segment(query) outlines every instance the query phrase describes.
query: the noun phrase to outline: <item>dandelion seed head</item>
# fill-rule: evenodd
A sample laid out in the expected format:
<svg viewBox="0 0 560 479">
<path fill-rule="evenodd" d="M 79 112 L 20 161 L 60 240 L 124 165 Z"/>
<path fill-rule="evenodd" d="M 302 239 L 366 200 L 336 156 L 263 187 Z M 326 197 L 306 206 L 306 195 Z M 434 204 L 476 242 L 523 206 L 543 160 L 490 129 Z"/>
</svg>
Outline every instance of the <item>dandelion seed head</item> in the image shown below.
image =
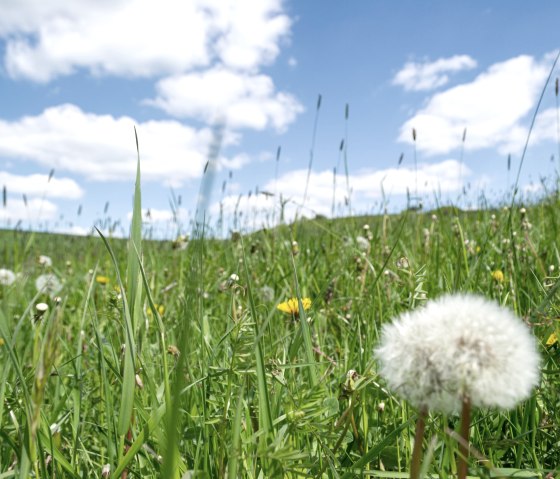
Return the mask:
<svg viewBox="0 0 560 479">
<path fill-rule="evenodd" d="M 368 239 L 363 236 L 360 235 L 356 237 L 356 243 L 359 250 L 366 252 L 368 252 L 370 248 L 370 243 Z"/>
<path fill-rule="evenodd" d="M 39 264 L 40 265 L 46 267 L 51 267 L 52 265 L 52 259 L 48 256 L 44 255 L 40 255 L 37 260 Z"/>
<path fill-rule="evenodd" d="M 9 286 L 15 282 L 16 278 L 16 276 L 14 272 L 8 269 L 2 268 L 0 268 L 0 285 L 7 286 Z"/>
<path fill-rule="evenodd" d="M 260 288 L 260 295 L 264 301 L 273 301 L 274 299 L 274 290 L 271 286 L 266 285 Z"/>
<path fill-rule="evenodd" d="M 56 296 L 57 293 L 62 289 L 62 285 L 60 281 L 56 275 L 51 273 L 43 274 L 37 277 L 35 283 L 36 288 L 38 292 L 44 293 L 52 297 Z"/>
<path fill-rule="evenodd" d="M 459 411 L 463 397 L 468 396 L 474 406 L 509 409 L 530 395 L 531 390 L 539 381 L 539 357 L 534 339 L 525 325 L 507 309 L 481 297 L 470 295 L 448 295 L 427 303 L 424 307 L 403 314 L 392 323 L 383 327 L 380 344 L 375 353 L 380 365 L 379 372 L 387 381 L 389 387 L 417 407 L 426 406 L 430 409 L 446 412 Z"/>
</svg>

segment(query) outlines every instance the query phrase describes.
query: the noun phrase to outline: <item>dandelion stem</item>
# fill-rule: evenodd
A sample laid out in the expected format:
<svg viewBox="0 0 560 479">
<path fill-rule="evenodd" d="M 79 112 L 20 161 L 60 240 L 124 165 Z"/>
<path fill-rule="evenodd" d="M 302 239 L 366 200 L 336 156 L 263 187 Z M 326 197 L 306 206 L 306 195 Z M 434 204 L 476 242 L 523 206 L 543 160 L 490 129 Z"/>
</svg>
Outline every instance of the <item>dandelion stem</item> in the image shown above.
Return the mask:
<svg viewBox="0 0 560 479">
<path fill-rule="evenodd" d="M 413 452 L 411 462 L 410 479 L 419 479 L 420 475 L 422 452 L 422 443 L 424 435 L 425 427 L 425 421 L 427 414 L 427 407 L 424 406 L 420 409 L 419 416 L 416 423 L 416 428 L 414 440 Z"/>
<path fill-rule="evenodd" d="M 465 395 L 463 399 L 461 418 L 461 424 L 460 433 L 461 439 L 459 442 L 459 452 L 457 468 L 458 479 L 466 479 L 468 466 L 469 446 L 470 414 L 471 416 L 471 402 L 469 397 Z"/>
</svg>

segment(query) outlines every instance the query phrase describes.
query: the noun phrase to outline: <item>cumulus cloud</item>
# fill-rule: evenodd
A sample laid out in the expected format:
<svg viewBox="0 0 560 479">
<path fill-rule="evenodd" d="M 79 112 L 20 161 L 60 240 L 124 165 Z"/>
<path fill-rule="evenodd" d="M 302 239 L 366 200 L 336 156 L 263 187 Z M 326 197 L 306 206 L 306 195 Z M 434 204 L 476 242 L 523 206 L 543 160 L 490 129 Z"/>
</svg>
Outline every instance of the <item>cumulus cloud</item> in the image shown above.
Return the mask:
<svg viewBox="0 0 560 479">
<path fill-rule="evenodd" d="M 142 210 L 142 222 L 147 223 L 153 223 L 186 222 L 189 218 L 189 214 L 187 210 L 183 208 L 179 208 L 175 211 L 168 209 L 146 208 Z M 127 215 L 128 221 L 131 221 L 133 213 L 130 210 Z"/>
<path fill-rule="evenodd" d="M 342 208 L 344 214 L 349 212 L 344 206 L 348 196 L 345 175 L 337 175 L 335 179 L 331 171 L 312 171 L 309 180 L 308 195 L 304 206 L 302 203 L 307 177 L 307 170 L 288 171 L 276 181 L 269 181 L 262 188 L 267 194 L 253 195 L 229 195 L 213 205 L 211 212 L 215 219 L 222 211 L 223 217 L 231 219 L 233 226 L 251 228 L 276 225 L 282 214 L 284 221 L 291 222 L 296 215 L 308 217 L 318 215 L 331 216 L 333 207 L 333 195 L 336 215 Z M 455 160 L 447 160 L 433 164 L 419 164 L 416 172 L 411 168 L 391 168 L 374 171 L 362 171 L 349 176 L 349 181 L 352 209 L 356 211 L 367 211 L 373 201 L 379 201 L 384 196 L 415 194 L 417 189 L 419 196 L 431 196 L 435 193 L 450 193 L 459 192 L 463 186 L 463 180 L 471 179 L 472 173 L 468 167 Z M 477 186 L 483 186 L 484 178 L 476 179 Z"/>
<path fill-rule="evenodd" d="M 550 60 L 547 55 L 541 61 L 525 54 L 493 65 L 470 82 L 459 85 L 433 95 L 424 106 L 402 125 L 399 137 L 400 141 L 412 143 L 411 131 L 415 127 L 417 134 L 417 148 L 425 154 L 446 154 L 460 147 L 464 129 L 467 128 L 465 149 L 497 148 L 500 154 L 517 153 L 521 150 L 527 136 L 527 128 L 524 122 L 534 106 L 550 69 Z"/>
<path fill-rule="evenodd" d="M 174 76 L 160 80 L 156 85 L 157 97 L 146 102 L 159 108 L 176 117 L 191 117 L 207 122 L 222 120 L 231 128 L 251 128 L 259 130 L 270 127 L 280 130 L 285 129 L 303 109 L 299 102 L 290 94 L 283 92 L 276 92 L 272 79 L 266 75 L 238 72 L 221 66 L 206 71 Z"/>
<path fill-rule="evenodd" d="M 0 157 L 32 161 L 45 167 L 82 175 L 89 179 L 99 181 L 124 180 L 129 182 L 136 172 L 136 151 L 133 128 L 136 124 L 139 138 L 142 174 L 144 180 L 153 180 L 177 187 L 185 181 L 198 178 L 202 175 L 207 159 L 209 146 L 212 141 L 212 130 L 208 128 L 195 129 L 174 121 L 149 121 L 140 123 L 129 117 L 114 117 L 110 115 L 97 115 L 84 112 L 75 105 L 67 104 L 49 108 L 39 115 L 24 117 L 16 121 L 0 121 Z M 239 168 L 250 161 L 245 154 L 230 158 L 219 158 L 217 167 Z M 237 141 L 236 136 L 226 132 L 223 142 L 226 146 Z"/>
<path fill-rule="evenodd" d="M 26 204 L 21 197 L 16 199 L 9 197 L 8 198 L 6 207 L 0 208 L 0 221 L 14 222 L 27 220 L 32 221 L 46 221 L 54 219 L 57 215 L 58 209 L 57 205 L 50 201 L 38 198 L 34 198 L 28 199 Z"/>
<path fill-rule="evenodd" d="M 407 62 L 404 66 L 395 76 L 393 80 L 393 84 L 403 86 L 405 90 L 414 91 L 432 90 L 447 84 L 449 80 L 449 73 L 454 73 L 475 68 L 478 64 L 474 59 L 467 55 L 457 55 L 447 58 L 442 58 L 432 62 Z"/>
<path fill-rule="evenodd" d="M 5 68 L 12 77 L 44 82 L 85 69 L 96 75 L 143 76 L 156 76 L 178 73 L 220 62 L 228 67 L 250 71 L 275 60 L 279 52 L 279 42 L 289 35 L 291 24 L 289 17 L 283 13 L 281 0 L 264 0 L 256 2 L 229 0 L 162 0 L 158 2 L 139 0 L 83 0 L 79 2 L 19 0 L 3 4 L 0 22 L 0 35 L 6 39 Z"/>
<path fill-rule="evenodd" d="M 6 187 L 10 194 L 16 193 L 23 194 L 29 197 L 36 196 L 75 199 L 82 197 L 84 193 L 83 189 L 72 179 L 68 178 L 62 178 L 52 177 L 49 181 L 49 175 L 42 174 L 20 175 L 16 175 L 4 171 L 0 171 L 0 184 Z"/>
</svg>

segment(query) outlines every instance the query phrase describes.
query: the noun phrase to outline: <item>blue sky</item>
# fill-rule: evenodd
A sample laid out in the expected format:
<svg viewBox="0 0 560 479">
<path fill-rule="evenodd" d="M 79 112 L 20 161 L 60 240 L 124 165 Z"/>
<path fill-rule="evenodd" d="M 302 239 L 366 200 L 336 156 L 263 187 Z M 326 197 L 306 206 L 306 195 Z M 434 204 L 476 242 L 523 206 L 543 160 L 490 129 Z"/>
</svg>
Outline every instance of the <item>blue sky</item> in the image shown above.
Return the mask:
<svg viewBox="0 0 560 479">
<path fill-rule="evenodd" d="M 560 8 L 556 2 L 493 1 L 399 1 L 161 0 L 21 1 L 3 4 L 0 29 L 0 186 L 6 186 L 7 202 L 0 211 L 0 224 L 82 233 L 107 217 L 128 229 L 136 156 L 133 127 L 139 132 L 144 207 L 151 211 L 145 222 L 161 235 L 173 236 L 191 220 L 216 123 L 224 123 L 222 147 L 215 165 L 214 191 L 207 204 L 211 219 L 224 218 L 223 230 L 275 224 L 283 200 L 286 221 L 298 215 L 365 213 L 399 210 L 407 205 L 407 190 L 428 208 L 439 202 L 474 208 L 482 195 L 492 201 L 505 200 L 508 187 L 514 182 L 531 118 L 557 52 L 555 39 Z M 542 102 L 521 173 L 520 197 L 535 198 L 554 185 L 559 152 L 554 73 Z M 310 175 L 308 169 L 319 94 L 321 99 Z M 170 198 L 180 198 L 177 213 L 179 225 L 171 222 Z"/>
</svg>

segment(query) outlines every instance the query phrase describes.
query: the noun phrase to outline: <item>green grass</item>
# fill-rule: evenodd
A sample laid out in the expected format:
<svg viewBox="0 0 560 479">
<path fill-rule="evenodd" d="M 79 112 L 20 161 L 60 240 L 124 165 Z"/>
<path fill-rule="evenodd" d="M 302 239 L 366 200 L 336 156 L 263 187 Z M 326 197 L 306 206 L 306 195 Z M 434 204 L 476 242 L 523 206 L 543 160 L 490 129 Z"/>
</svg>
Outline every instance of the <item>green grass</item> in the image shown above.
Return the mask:
<svg viewBox="0 0 560 479">
<path fill-rule="evenodd" d="M 138 223 L 134 226 L 134 249 L 125 240 L 65 236 L 0 230 L 0 265 L 22 274 L 12 286 L 0 286 L 0 375 L 0 477 L 100 477 L 105 464 L 110 464 L 110 477 L 180 477 L 190 470 L 197 477 L 407 477 L 417 412 L 385 389 L 372 355 L 382 325 L 396 315 L 444 292 L 476 292 L 510 307 L 532 327 L 543 357 L 541 383 L 531 398 L 510 412 L 477 410 L 472 418 L 470 474 L 481 477 L 544 477 L 560 465 L 560 353 L 558 345 L 544 345 L 552 332 L 560 333 L 558 297 L 560 200 L 554 195 L 520 213 L 519 208 L 463 212 L 452 208 L 390 216 L 308 220 L 227 240 L 194 238 L 186 250 L 173 249 L 171 242 L 140 241 Z M 439 478 L 451 477 L 455 472 L 457 417 L 429 416 L 426 425 L 424 471 Z M 310 297 L 313 303 L 304 322 L 279 312 L 275 305 L 293 296 Z M 37 292 L 33 281 L 48 268 L 64 282 L 59 301 Z M 52 268 L 41 267 L 35 259 L 44 254 L 53 258 Z M 356 237 L 371 235 L 370 250 L 362 251 Z M 44 300 L 51 307 L 39 317 L 34 305 Z M 504 273 L 503 283 L 491 277 L 496 269 Z M 96 281 L 97 274 L 110 278 L 105 286 Z M 292 257 L 292 241 L 297 241 L 299 253 Z M 227 281 L 233 272 L 239 276 L 239 282 Z"/>
</svg>

